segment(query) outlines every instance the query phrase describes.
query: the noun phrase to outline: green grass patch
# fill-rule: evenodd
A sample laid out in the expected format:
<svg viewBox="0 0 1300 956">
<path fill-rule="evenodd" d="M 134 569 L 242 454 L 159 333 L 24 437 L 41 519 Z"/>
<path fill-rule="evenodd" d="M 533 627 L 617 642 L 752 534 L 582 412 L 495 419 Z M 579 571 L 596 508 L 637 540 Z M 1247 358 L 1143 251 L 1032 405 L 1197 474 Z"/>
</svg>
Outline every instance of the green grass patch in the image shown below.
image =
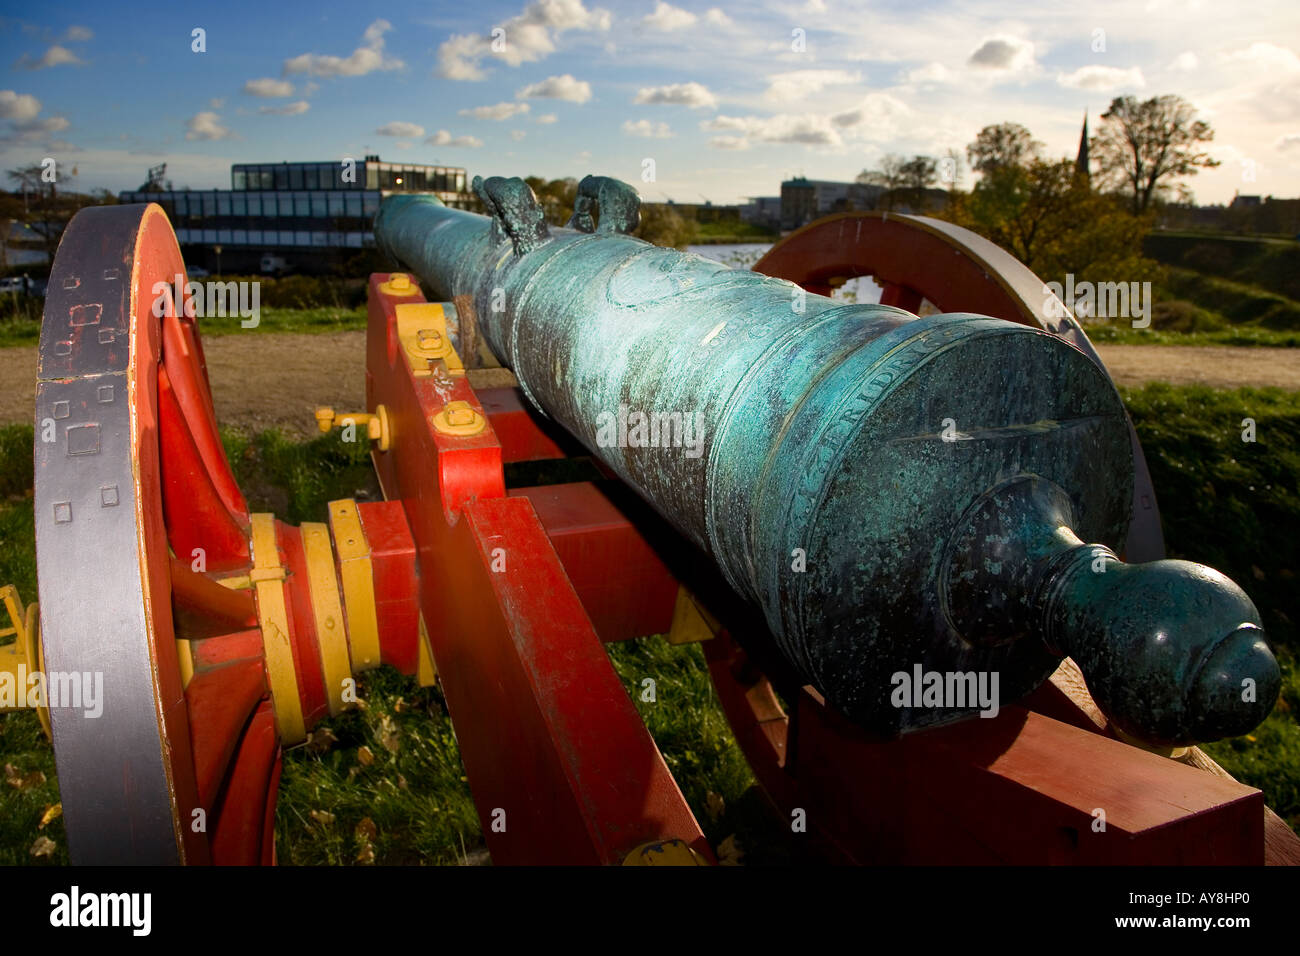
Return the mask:
<svg viewBox="0 0 1300 956">
<path fill-rule="evenodd" d="M 259 311 L 259 324 L 252 328 L 242 328 L 239 316 L 199 319 L 200 330 L 204 337 L 238 334 L 253 335 L 271 333 L 325 333 L 364 329 L 366 325 L 366 311 L 364 307 L 355 308 L 328 306 L 307 308 L 262 307 Z M 41 313 L 39 308 L 29 314 L 0 316 L 0 347 L 37 345 L 39 341 Z"/>
<path fill-rule="evenodd" d="M 1096 344 L 1191 346 L 1232 346 L 1300 348 L 1300 331 L 1270 329 L 1257 326 L 1234 326 L 1207 331 L 1176 331 L 1152 327 L 1137 329 L 1126 323 L 1121 325 L 1107 324 L 1089 324 L 1084 327 L 1089 339 Z"/>
</svg>

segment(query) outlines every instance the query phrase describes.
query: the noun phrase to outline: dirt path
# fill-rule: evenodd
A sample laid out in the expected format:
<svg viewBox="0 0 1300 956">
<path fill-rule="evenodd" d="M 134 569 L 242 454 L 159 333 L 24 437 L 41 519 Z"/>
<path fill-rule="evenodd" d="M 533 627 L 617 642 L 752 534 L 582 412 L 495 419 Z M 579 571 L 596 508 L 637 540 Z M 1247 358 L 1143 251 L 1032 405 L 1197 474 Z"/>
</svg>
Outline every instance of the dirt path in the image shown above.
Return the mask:
<svg viewBox="0 0 1300 956">
<path fill-rule="evenodd" d="M 314 432 L 313 410 L 319 405 L 330 405 L 340 410 L 361 410 L 364 400 L 364 332 L 359 331 L 328 334 L 266 334 L 211 337 L 204 344 L 219 422 L 257 430 L 274 425 L 307 436 Z M 1273 385 L 1300 391 L 1300 349 L 1277 348 L 1103 345 L 1097 349 L 1119 385 L 1138 385 L 1151 381 L 1224 387 Z M 31 421 L 33 413 L 36 349 L 32 347 L 0 348 L 0 423 Z"/>
</svg>

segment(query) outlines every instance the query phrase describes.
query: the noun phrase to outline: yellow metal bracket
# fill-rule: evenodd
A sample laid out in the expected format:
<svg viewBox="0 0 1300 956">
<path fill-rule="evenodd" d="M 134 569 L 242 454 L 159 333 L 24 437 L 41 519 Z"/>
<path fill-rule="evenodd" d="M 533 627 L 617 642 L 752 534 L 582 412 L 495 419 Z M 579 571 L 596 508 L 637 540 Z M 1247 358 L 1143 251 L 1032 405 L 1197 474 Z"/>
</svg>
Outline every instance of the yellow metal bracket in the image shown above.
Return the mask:
<svg viewBox="0 0 1300 956">
<path fill-rule="evenodd" d="M 395 317 L 398 339 L 415 377 L 431 376 L 437 363 L 441 362 L 450 376 L 463 376 L 465 371 L 462 361 L 453 346 L 447 326 L 447 319 L 444 305 L 440 303 L 408 303 L 395 305 Z"/>
<path fill-rule="evenodd" d="M 371 554 L 354 499 L 343 499 L 329 503 L 329 521 L 338 560 L 339 579 L 342 584 L 348 636 L 353 670 L 357 672 L 377 667 L 381 662 Z"/>
<path fill-rule="evenodd" d="M 623 866 L 705 866 L 706 862 L 681 839 L 668 839 L 644 844 L 633 850 L 623 861 Z"/>
<path fill-rule="evenodd" d="M 31 674 L 44 671 L 43 651 L 39 638 L 39 612 L 36 602 L 23 607 L 15 585 L 0 586 L 0 599 L 11 625 L 0 630 L 0 639 L 12 635 L 16 640 L 0 647 L 0 674 L 9 674 L 14 692 L 14 704 L 10 706 L 0 701 L 0 713 L 26 709 L 27 679 Z M 37 707 L 39 721 L 47 738 L 52 738 L 47 706 Z"/>
<path fill-rule="evenodd" d="M 461 400 L 447 402 L 442 410 L 432 417 L 432 424 L 440 433 L 461 437 L 471 436 L 481 432 L 486 428 L 487 420 L 468 402 Z"/>
<path fill-rule="evenodd" d="M 667 639 L 670 644 L 677 645 L 700 642 L 714 638 L 720 628 L 720 623 L 710 612 L 703 608 L 691 592 L 679 585 L 674 611 Z"/>
<path fill-rule="evenodd" d="M 352 675 L 346 628 L 335 570 L 334 555 L 328 526 L 320 523 L 304 523 L 300 526 L 305 555 L 308 580 L 325 690 L 331 715 L 336 715 L 346 708 L 343 695 L 345 683 Z"/>
<path fill-rule="evenodd" d="M 408 296 L 415 295 L 419 290 L 408 273 L 390 273 L 389 279 L 379 285 L 379 291 L 384 294 L 398 296 Z"/>
<path fill-rule="evenodd" d="M 251 514 L 251 539 L 254 563 L 250 577 L 256 589 L 258 615 L 262 632 L 265 666 L 270 687 L 277 731 L 282 743 L 290 746 L 301 742 L 307 738 L 294 662 L 283 583 L 285 572 L 280 562 L 276 536 L 274 515 L 269 514 Z"/>
<path fill-rule="evenodd" d="M 366 427 L 368 438 L 376 442 L 379 451 L 387 451 L 391 444 L 391 431 L 385 406 L 381 404 L 376 406 L 375 413 L 336 413 L 331 407 L 318 407 L 315 412 L 316 423 L 322 433 L 327 433 L 336 427 L 345 427 L 349 425 Z"/>
</svg>

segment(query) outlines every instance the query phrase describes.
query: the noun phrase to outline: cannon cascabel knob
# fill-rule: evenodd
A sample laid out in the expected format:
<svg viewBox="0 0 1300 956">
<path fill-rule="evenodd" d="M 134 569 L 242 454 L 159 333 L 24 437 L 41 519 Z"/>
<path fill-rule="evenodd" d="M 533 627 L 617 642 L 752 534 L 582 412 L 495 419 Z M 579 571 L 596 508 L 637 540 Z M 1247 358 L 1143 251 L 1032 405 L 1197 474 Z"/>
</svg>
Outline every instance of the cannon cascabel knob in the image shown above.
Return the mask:
<svg viewBox="0 0 1300 956">
<path fill-rule="evenodd" d="M 952 542 L 943 582 L 945 613 L 966 640 L 979 644 L 1038 634 L 1054 654 L 1072 657 L 1083 672 L 1093 698 L 1116 727 L 1130 736 L 1158 746 L 1179 746 L 1243 734 L 1257 726 L 1270 711 L 1280 691 L 1280 674 L 1251 599 L 1234 583 L 1216 570 L 1186 561 L 1166 560 L 1132 565 L 1122 562 L 1107 547 L 1082 542 L 1072 533 L 1070 500 L 1058 486 L 1033 476 L 1020 476 L 998 487 L 974 505 Z"/>
</svg>

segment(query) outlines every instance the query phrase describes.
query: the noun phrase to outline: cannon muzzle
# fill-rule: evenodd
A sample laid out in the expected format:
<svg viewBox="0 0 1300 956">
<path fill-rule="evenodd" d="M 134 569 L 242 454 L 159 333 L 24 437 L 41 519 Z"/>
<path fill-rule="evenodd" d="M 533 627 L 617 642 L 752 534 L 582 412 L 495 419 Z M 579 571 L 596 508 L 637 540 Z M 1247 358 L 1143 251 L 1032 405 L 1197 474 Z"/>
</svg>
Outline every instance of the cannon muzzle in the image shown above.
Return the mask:
<svg viewBox="0 0 1300 956">
<path fill-rule="evenodd" d="M 1125 566 L 1116 556 L 1129 522 L 1134 465 L 1125 410 L 1104 369 L 1077 348 L 1050 333 L 986 316 L 956 313 L 920 317 L 885 305 L 847 305 L 790 284 L 632 238 L 639 202 L 630 186 L 591 176 L 582 182 L 570 228 L 548 228 L 540 205 L 522 179 L 493 178 L 473 182 L 489 216 L 446 208 L 434 197 L 396 196 L 384 201 L 375 224 L 379 245 L 445 300 L 469 296 L 481 335 L 538 409 L 564 426 L 715 562 L 733 589 L 761 610 L 781 656 L 838 709 L 870 730 L 892 734 L 992 710 L 1038 687 L 1068 653 L 1078 662 L 1098 703 L 1121 730 L 1155 744 L 1176 745 L 1246 732 L 1267 715 L 1280 689 L 1280 675 L 1249 597 L 1216 571 L 1177 560 Z"/>
</svg>

